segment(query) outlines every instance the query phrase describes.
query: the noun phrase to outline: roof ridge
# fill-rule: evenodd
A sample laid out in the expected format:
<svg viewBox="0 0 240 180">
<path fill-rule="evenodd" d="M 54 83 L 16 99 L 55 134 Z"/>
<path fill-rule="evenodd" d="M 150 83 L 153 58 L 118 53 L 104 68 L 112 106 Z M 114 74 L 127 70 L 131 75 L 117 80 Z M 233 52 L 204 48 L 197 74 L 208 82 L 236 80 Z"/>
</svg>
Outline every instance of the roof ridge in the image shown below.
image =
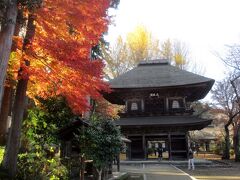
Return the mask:
<svg viewBox="0 0 240 180">
<path fill-rule="evenodd" d="M 155 64 L 162 65 L 170 65 L 170 60 L 168 59 L 156 59 L 152 60 L 144 60 L 139 62 L 138 65 L 138 66 L 147 65 L 157 65 Z"/>
</svg>

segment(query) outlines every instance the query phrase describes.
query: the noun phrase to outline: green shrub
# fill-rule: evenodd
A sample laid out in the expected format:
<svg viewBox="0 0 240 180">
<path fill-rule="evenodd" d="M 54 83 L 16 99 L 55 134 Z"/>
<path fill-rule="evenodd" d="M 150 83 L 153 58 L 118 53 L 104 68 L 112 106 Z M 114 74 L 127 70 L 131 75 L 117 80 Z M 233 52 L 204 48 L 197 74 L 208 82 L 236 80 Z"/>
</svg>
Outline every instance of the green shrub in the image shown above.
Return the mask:
<svg viewBox="0 0 240 180">
<path fill-rule="evenodd" d="M 149 155 L 154 153 L 154 148 L 148 148 L 147 151 Z"/>
<path fill-rule="evenodd" d="M 40 105 L 33 108 L 28 111 L 28 117 L 24 120 L 22 130 L 21 142 L 21 146 L 20 153 L 18 159 L 18 166 L 17 179 L 26 179 L 43 180 L 48 179 L 52 180 L 63 179 L 67 179 L 68 171 L 66 167 L 61 163 L 61 159 L 57 153 L 59 149 L 57 144 L 59 144 L 59 140 L 57 135 L 58 129 L 67 125 L 65 124 L 75 117 L 71 112 L 65 101 L 63 97 L 54 97 L 56 98 L 45 99 L 39 99 Z"/>
<path fill-rule="evenodd" d="M 18 172 L 17 179 L 35 179 L 33 180 L 52 179 L 56 180 L 59 179 L 67 179 L 68 173 L 67 168 L 63 165 L 61 164 L 60 159 L 59 157 L 47 158 L 46 159 L 46 154 L 36 152 L 38 153 L 27 153 L 21 154 L 19 155 L 18 164 Z"/>
<path fill-rule="evenodd" d="M 235 154 L 234 149 L 230 149 L 230 155 L 233 156 Z"/>
<path fill-rule="evenodd" d="M 2 167 L 0 167 L 0 178 L 1 180 L 4 179 L 10 179 L 9 175 L 8 174 L 7 170 Z"/>
<path fill-rule="evenodd" d="M 223 153 L 223 148 L 220 146 L 215 146 L 213 149 L 213 151 L 215 154 L 222 155 Z"/>
</svg>

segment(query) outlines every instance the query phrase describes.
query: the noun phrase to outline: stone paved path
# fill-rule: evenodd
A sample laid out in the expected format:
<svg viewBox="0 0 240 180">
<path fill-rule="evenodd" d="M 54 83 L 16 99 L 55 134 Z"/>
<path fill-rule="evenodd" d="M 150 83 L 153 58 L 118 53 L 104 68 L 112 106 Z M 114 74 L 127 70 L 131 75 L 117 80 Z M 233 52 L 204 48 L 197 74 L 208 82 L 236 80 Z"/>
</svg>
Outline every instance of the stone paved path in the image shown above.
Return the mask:
<svg viewBox="0 0 240 180">
<path fill-rule="evenodd" d="M 131 177 L 132 180 L 136 179 L 137 180 L 140 174 L 143 178 L 141 179 L 146 180 L 192 180 L 192 179 L 189 175 L 172 165 L 166 164 L 138 164 L 136 165 L 121 165 L 121 171 L 125 172 L 129 172 L 131 174 L 132 178 Z"/>
</svg>

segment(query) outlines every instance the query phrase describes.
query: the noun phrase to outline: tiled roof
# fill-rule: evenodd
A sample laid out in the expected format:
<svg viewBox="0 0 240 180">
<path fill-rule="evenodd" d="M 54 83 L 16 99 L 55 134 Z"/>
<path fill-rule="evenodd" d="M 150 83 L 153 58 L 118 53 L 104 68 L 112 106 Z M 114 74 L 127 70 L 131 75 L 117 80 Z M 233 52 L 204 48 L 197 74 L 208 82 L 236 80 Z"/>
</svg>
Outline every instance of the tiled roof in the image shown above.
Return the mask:
<svg viewBox="0 0 240 180">
<path fill-rule="evenodd" d="M 135 88 L 164 87 L 170 87 L 187 85 L 203 83 L 208 83 L 210 87 L 211 86 L 213 85 L 214 81 L 213 79 L 208 78 L 183 70 L 171 65 L 165 60 L 149 60 L 151 61 L 146 61 L 140 62 L 138 66 L 135 68 L 121 75 L 110 81 L 109 80 L 110 86 L 110 87 L 114 89 L 125 88 Z"/>
</svg>

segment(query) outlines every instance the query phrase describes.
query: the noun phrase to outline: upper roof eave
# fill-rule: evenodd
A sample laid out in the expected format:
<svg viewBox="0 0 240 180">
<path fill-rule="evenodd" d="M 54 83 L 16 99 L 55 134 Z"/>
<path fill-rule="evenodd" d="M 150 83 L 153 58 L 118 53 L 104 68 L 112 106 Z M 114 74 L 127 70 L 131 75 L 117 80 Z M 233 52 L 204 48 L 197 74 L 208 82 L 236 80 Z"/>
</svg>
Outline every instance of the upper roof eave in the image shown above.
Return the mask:
<svg viewBox="0 0 240 180">
<path fill-rule="evenodd" d="M 114 90 L 123 89 L 164 89 L 175 88 L 179 88 L 189 86 L 203 86 L 207 84 L 207 85 L 211 87 L 214 83 L 215 81 L 214 79 L 210 79 L 210 80 L 203 82 L 194 83 L 190 84 L 181 84 L 169 86 L 165 86 L 161 85 L 157 86 L 145 86 L 147 87 L 142 86 L 136 87 L 138 86 L 133 87 L 135 86 L 130 87 L 132 86 L 125 87 L 121 86 L 115 86 L 110 84 L 110 88 L 112 88 L 114 93 Z"/>
</svg>

